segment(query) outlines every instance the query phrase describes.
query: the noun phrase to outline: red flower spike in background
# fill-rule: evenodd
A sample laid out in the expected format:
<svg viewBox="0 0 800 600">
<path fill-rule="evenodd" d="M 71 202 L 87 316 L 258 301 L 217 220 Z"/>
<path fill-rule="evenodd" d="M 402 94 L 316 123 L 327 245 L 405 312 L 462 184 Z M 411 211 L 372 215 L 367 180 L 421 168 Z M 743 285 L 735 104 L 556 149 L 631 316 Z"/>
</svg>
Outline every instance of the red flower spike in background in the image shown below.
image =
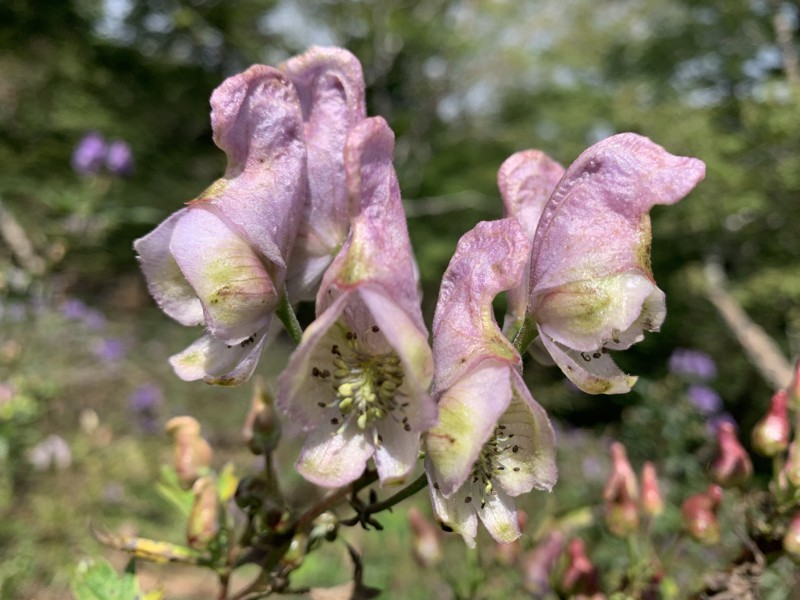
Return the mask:
<svg viewBox="0 0 800 600">
<path fill-rule="evenodd" d="M 624 537 L 635 531 L 639 526 L 638 501 L 638 485 L 635 474 L 628 460 L 624 446 L 617 441 L 611 444 L 612 471 L 605 485 L 603 493 L 605 505 L 605 521 L 610 531 L 616 536 Z"/>
<path fill-rule="evenodd" d="M 652 462 L 646 461 L 643 465 L 641 479 L 642 483 L 641 504 L 643 510 L 648 516 L 655 517 L 661 515 L 664 510 L 664 503 L 657 477 L 655 466 Z"/>
<path fill-rule="evenodd" d="M 782 452 L 788 448 L 790 436 L 790 425 L 787 410 L 788 395 L 786 390 L 780 390 L 773 395 L 769 411 L 754 427 L 752 431 L 752 448 L 762 455 L 770 457 Z"/>
<path fill-rule="evenodd" d="M 717 517 L 718 508 L 722 498 L 723 489 L 719 486 L 712 483 L 706 491 L 689 497 L 682 504 L 682 514 L 684 527 L 691 537 L 697 541 L 706 545 L 712 545 L 718 543 L 720 539 L 720 527 Z"/>
<path fill-rule="evenodd" d="M 718 447 L 718 455 L 711 467 L 710 473 L 714 481 L 723 487 L 738 487 L 743 485 L 751 478 L 753 471 L 752 463 L 747 453 L 737 438 L 735 427 L 732 423 L 725 422 L 720 425 L 717 431 Z"/>
</svg>

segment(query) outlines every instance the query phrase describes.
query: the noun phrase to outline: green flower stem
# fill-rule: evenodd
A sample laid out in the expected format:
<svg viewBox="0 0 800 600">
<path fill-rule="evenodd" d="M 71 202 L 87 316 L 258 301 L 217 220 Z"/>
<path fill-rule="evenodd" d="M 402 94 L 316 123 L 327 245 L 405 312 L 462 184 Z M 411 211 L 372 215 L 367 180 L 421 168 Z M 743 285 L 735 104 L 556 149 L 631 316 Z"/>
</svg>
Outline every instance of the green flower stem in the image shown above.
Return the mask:
<svg viewBox="0 0 800 600">
<path fill-rule="evenodd" d="M 276 310 L 276 314 L 284 325 L 288 333 L 295 343 L 299 344 L 302 337 L 303 331 L 290 303 L 286 289 L 284 290 Z"/>
<path fill-rule="evenodd" d="M 512 341 L 513 345 L 522 356 L 538 334 L 538 329 L 535 322 L 531 316 L 527 315 L 521 327 L 517 332 Z"/>
</svg>

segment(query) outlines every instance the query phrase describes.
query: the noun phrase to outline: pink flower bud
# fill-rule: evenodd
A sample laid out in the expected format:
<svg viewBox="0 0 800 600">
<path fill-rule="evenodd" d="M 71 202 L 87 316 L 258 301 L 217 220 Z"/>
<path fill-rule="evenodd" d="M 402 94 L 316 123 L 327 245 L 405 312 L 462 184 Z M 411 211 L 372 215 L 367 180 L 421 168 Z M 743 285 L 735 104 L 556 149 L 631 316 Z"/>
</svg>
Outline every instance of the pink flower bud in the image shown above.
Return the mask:
<svg viewBox="0 0 800 600">
<path fill-rule="evenodd" d="M 800 511 L 793 516 L 793 517 L 787 528 L 786 534 L 783 539 L 783 547 L 787 554 L 795 561 L 800 561 Z"/>
<path fill-rule="evenodd" d="M 783 451 L 788 447 L 790 435 L 790 425 L 787 413 L 787 405 L 788 395 L 786 390 L 780 390 L 773 395 L 769 411 L 754 427 L 752 433 L 753 448 L 759 453 L 765 456 L 773 456 Z"/>
<path fill-rule="evenodd" d="M 220 510 L 218 493 L 214 479 L 210 476 L 203 476 L 196 481 L 192 489 L 194 496 L 194 500 L 187 524 L 187 542 L 189 547 L 199 550 L 205 549 L 219 532 L 219 514 Z"/>
<path fill-rule="evenodd" d="M 722 487 L 712 484 L 705 492 L 694 495 L 686 499 L 682 506 L 683 523 L 685 528 L 691 537 L 697 541 L 707 545 L 716 544 L 720 538 L 720 527 L 717 518 L 717 512 L 722 496 Z"/>
<path fill-rule="evenodd" d="M 722 423 L 719 427 L 717 433 L 719 448 L 718 456 L 711 468 L 711 475 L 715 482 L 725 488 L 743 486 L 750 478 L 753 471 L 752 463 L 747 453 L 740 443 L 736 435 L 735 428 L 732 423 Z"/>
<path fill-rule="evenodd" d="M 616 536 L 625 537 L 637 529 L 639 524 L 639 518 L 637 505 L 638 495 L 638 485 L 635 474 L 628 460 L 624 446 L 620 442 L 615 442 L 611 445 L 612 465 L 612 472 L 605 485 L 603 494 L 605 502 L 605 521 L 611 532 Z"/>
<path fill-rule="evenodd" d="M 586 555 L 584 543 L 580 538 L 575 538 L 569 544 L 567 551 L 568 559 L 567 566 L 561 578 L 561 591 L 568 595 L 586 594 L 591 595 L 598 591 L 598 571 Z"/>
<path fill-rule="evenodd" d="M 189 489 L 195 481 L 210 466 L 213 453 L 211 447 L 200 435 L 200 425 L 194 417 L 186 416 L 173 417 L 165 424 L 165 431 L 173 436 L 174 444 L 174 466 L 179 482 L 184 489 Z"/>
<path fill-rule="evenodd" d="M 642 508 L 647 515 L 655 517 L 663 513 L 664 508 L 664 504 L 660 489 L 654 464 L 649 461 L 644 463 L 642 470 L 642 491 L 641 504 Z"/>
<path fill-rule="evenodd" d="M 550 578 L 557 560 L 564 550 L 565 544 L 564 535 L 559 531 L 553 531 L 538 545 L 532 550 L 524 555 L 521 560 L 521 567 L 524 587 L 533 595 L 537 597 L 551 591 Z"/>
<path fill-rule="evenodd" d="M 408 512 L 408 521 L 412 532 L 413 542 L 412 550 L 414 558 L 419 565 L 426 568 L 434 567 L 440 563 L 443 557 L 442 549 L 440 542 L 441 530 L 435 526 L 426 518 L 422 514 L 416 507 L 411 507 Z"/>
</svg>

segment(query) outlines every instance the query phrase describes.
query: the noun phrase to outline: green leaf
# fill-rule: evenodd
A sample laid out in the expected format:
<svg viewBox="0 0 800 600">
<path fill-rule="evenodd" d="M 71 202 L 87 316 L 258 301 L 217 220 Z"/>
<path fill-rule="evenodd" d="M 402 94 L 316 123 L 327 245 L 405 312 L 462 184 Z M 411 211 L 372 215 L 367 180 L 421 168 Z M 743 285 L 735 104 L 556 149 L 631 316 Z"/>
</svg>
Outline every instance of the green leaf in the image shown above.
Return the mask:
<svg viewBox="0 0 800 600">
<path fill-rule="evenodd" d="M 137 600 L 141 597 L 135 575 L 131 573 L 118 574 L 108 562 L 104 560 L 87 559 L 82 561 L 77 568 L 72 583 L 72 591 L 76 600 Z"/>
<path fill-rule="evenodd" d="M 194 501 L 194 496 L 191 490 L 185 490 L 181 488 L 175 470 L 171 467 L 163 465 L 160 472 L 162 478 L 156 485 L 156 490 L 159 495 L 175 507 L 181 515 L 188 518 Z"/>
</svg>

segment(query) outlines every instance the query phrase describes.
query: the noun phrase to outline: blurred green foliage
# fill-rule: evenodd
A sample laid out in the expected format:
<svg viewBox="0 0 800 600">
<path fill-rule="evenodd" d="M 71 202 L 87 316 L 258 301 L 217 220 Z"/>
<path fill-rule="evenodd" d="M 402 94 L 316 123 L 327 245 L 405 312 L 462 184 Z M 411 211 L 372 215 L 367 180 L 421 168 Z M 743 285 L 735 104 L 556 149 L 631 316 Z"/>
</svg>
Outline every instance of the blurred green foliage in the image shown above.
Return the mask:
<svg viewBox="0 0 800 600">
<path fill-rule="evenodd" d="M 532 365 L 525 373 L 535 396 L 562 422 L 625 440 L 633 459 L 658 458 L 681 484 L 676 496 L 701 484 L 697 456 L 704 457 L 703 419 L 686 406 L 679 384 L 665 375 L 667 359 L 675 347 L 700 348 L 715 358 L 720 372 L 714 386 L 745 431 L 764 411 L 772 391 L 744 356 L 697 284 L 696 271 L 709 256 L 723 264 L 741 306 L 776 340 L 787 356 L 800 354 L 800 95 L 796 63 L 800 12 L 794 3 L 771 0 L 601 0 L 511 2 L 500 0 L 338 0 L 67 0 L 5 0 L 0 6 L 0 206 L 19 227 L 0 240 L 0 382 L 14 392 L 0 398 L 0 476 L 2 483 L 0 597 L 66 582 L 60 567 L 76 550 L 93 551 L 83 520 L 91 513 L 121 523 L 123 511 L 101 498 L 109 482 L 125 481 L 125 489 L 148 500 L 125 501 L 125 515 L 163 528 L 165 516 L 150 506 L 156 458 L 166 447 L 133 430 L 125 399 L 138 384 L 155 378 L 166 390 L 167 413 L 207 413 L 228 439 L 246 408 L 217 423 L 218 392 L 174 381 L 163 361 L 192 336 L 149 309 L 130 244 L 222 173 L 225 156 L 212 144 L 207 99 L 223 78 L 255 62 L 276 63 L 314 43 L 349 47 L 364 63 L 370 113 L 385 116 L 397 134 L 396 161 L 422 277 L 426 316 L 431 317 L 440 278 L 459 237 L 477 221 L 501 215 L 495 172 L 510 153 L 535 146 L 567 165 L 589 144 L 615 132 L 636 130 L 674 152 L 699 157 L 707 163 L 707 178 L 687 200 L 653 214 L 653 266 L 657 281 L 667 293 L 669 315 L 663 331 L 619 357 L 625 369 L 645 377 L 633 395 L 593 399 L 567 389 L 559 372 Z M 72 150 L 88 130 L 130 143 L 136 170 L 129 178 L 78 175 L 69 167 Z M 25 456 L 48 433 L 59 433 L 72 444 L 74 478 L 31 472 Z M 68 297 L 79 297 L 103 309 L 112 330 L 100 333 L 65 319 L 58 311 Z M 107 457 L 89 443 L 76 415 L 89 409 L 128 441 L 113 444 Z M 101 363 L 95 351 L 104 338 L 121 335 L 138 355 L 119 370 Z M 559 499 L 564 510 L 587 503 L 585 487 L 565 485 Z M 69 507 L 46 495 L 55 489 L 65 493 L 77 484 L 86 492 Z M 573 448 L 576 456 L 603 452 L 597 441 Z M 53 550 L 38 567 L 31 567 L 40 543 Z M 613 571 L 614 544 L 599 560 Z M 280 371 L 279 351 L 261 370 Z M 32 536 L 25 523 L 37 518 L 42 529 Z M 561 482 L 586 476 L 566 468 Z M 390 578 L 391 561 L 376 576 Z M 81 523 L 65 533 L 58 523 Z"/>
</svg>

